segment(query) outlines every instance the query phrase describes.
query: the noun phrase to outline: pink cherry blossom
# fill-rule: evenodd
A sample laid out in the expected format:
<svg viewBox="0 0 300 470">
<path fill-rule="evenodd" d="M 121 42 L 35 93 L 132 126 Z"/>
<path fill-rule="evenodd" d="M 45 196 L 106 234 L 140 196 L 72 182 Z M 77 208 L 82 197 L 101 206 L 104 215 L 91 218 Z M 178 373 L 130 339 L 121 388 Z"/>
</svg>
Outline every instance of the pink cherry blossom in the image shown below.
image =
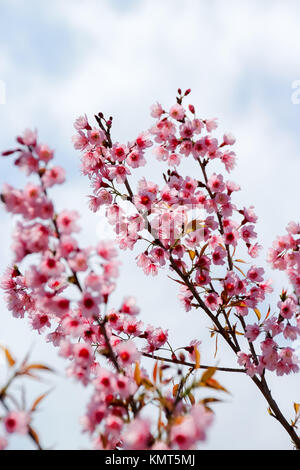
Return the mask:
<svg viewBox="0 0 300 470">
<path fill-rule="evenodd" d="M 211 293 L 207 295 L 205 299 L 205 304 L 213 311 L 218 309 L 219 305 L 223 304 L 222 303 L 222 301 L 220 297 L 218 297 L 218 295 L 214 293 Z"/>
<path fill-rule="evenodd" d="M 48 189 L 65 181 L 65 173 L 62 167 L 49 165 L 55 154 L 47 145 L 39 143 L 37 131 L 27 131 L 17 139 L 19 148 L 3 152 L 3 157 L 14 159 L 15 165 L 33 179 L 22 189 L 5 184 L 0 195 L 6 211 L 19 217 L 12 236 L 14 260 L 1 281 L 8 309 L 15 318 L 26 318 L 31 328 L 46 336 L 46 341 L 59 348 L 59 354 L 67 364 L 66 375 L 93 389 L 82 421 L 83 430 L 88 433 L 96 449 L 107 450 L 194 449 L 203 440 L 212 421 L 206 400 L 201 403 L 197 388 L 204 387 L 222 389 L 214 378 L 199 377 L 199 338 L 172 347 L 169 328 L 145 324 L 142 319 L 136 320 L 140 310 L 131 294 L 123 292 L 117 305 L 111 305 L 120 267 L 116 248 L 132 251 L 137 264 L 147 276 L 168 274 L 169 282 L 175 281 L 179 291 L 179 299 L 193 327 L 195 320 L 192 311 L 207 317 L 211 337 L 228 345 L 239 367 L 235 371 L 247 374 L 262 393 L 275 417 L 289 434 L 296 446 L 300 445 L 294 428 L 274 404 L 265 371 L 281 376 L 299 371 L 299 361 L 292 343 L 299 337 L 300 256 L 299 223 L 291 221 L 284 235 L 277 237 L 267 257 L 272 267 L 285 272 L 289 287 L 278 293 L 277 302 L 271 295 L 273 288 L 263 269 L 252 263 L 261 249 L 254 208 L 241 206 L 236 193 L 241 187 L 236 181 L 227 181 L 223 173 L 233 171 L 238 157 L 227 147 L 235 144 L 235 137 L 226 133 L 220 141 L 216 135 L 217 119 L 197 118 L 194 104 L 185 105 L 184 100 L 191 92 L 179 89 L 175 105 L 164 108 L 157 102 L 150 110 L 155 123 L 127 141 L 115 141 L 111 132 L 113 119 L 98 112 L 92 125 L 84 113 L 75 122 L 76 135 L 73 139 L 75 149 L 80 151 L 82 172 L 90 181 L 89 209 L 96 213 L 104 204 L 106 218 L 115 233 L 115 241 L 98 241 L 93 246 L 83 247 L 76 235 L 79 230 L 79 213 L 69 208 L 56 211 Z M 161 178 L 149 180 L 145 171 L 155 156 L 162 171 Z M 10 428 L 30 434 L 28 414 L 26 426 L 16 419 Z M 146 405 L 155 403 L 159 415 L 147 417 Z M 142 364 L 143 356 L 156 364 L 153 370 Z M 161 315 L 166 314 L 163 305 L 157 305 Z"/>
<path fill-rule="evenodd" d="M 61 212 L 60 212 L 56 219 L 56 222 L 59 229 L 60 233 L 64 234 L 69 235 L 72 233 L 80 231 L 79 230 L 79 228 L 76 222 L 79 217 L 79 215 L 77 211 L 71 211 L 65 210 Z"/>
<path fill-rule="evenodd" d="M 45 188 L 47 188 L 51 187 L 56 184 L 60 184 L 64 183 L 65 179 L 65 170 L 61 167 L 57 166 L 45 171 L 44 175 L 42 176 L 42 180 Z"/>
<path fill-rule="evenodd" d="M 246 332 L 246 337 L 252 342 L 256 340 L 260 333 L 260 329 L 259 325 L 255 323 L 256 324 L 251 325 L 247 325 Z"/>
<path fill-rule="evenodd" d="M 150 442 L 150 421 L 146 419 L 136 418 L 128 427 L 126 432 L 123 437 L 124 441 L 124 445 L 126 450 L 144 450 L 148 448 L 148 442 Z"/>
<path fill-rule="evenodd" d="M 282 317 L 286 319 L 290 319 L 293 316 L 297 309 L 297 306 L 292 298 L 289 298 L 283 302 L 279 302 L 278 305 Z"/>
<path fill-rule="evenodd" d="M 185 112 L 184 108 L 180 105 L 178 104 L 174 104 L 170 109 L 169 113 L 172 118 L 177 120 L 180 121 L 184 118 Z"/>
<path fill-rule="evenodd" d="M 4 425 L 7 433 L 13 433 L 26 434 L 28 431 L 28 427 L 30 420 L 30 416 L 26 413 L 22 411 L 13 411 L 9 413 L 5 417 L 4 421 Z"/>
</svg>

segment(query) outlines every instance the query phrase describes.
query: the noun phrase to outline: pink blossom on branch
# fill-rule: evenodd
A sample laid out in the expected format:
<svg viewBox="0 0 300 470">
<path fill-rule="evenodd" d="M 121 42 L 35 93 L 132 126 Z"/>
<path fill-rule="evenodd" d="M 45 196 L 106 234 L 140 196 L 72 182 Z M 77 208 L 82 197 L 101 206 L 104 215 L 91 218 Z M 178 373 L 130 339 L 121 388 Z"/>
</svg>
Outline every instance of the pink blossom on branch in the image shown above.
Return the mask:
<svg viewBox="0 0 300 470">
<path fill-rule="evenodd" d="M 134 298 L 127 295 L 118 309 L 108 306 L 111 294 L 115 290 L 119 264 L 115 242 L 101 241 L 93 247 L 82 248 L 75 235 L 80 229 L 78 222 L 79 212 L 68 209 L 56 212 L 47 192 L 48 188 L 64 182 L 64 171 L 58 167 L 48 168 L 49 158 L 41 157 L 37 134 L 28 132 L 20 144 L 27 146 L 35 162 L 28 173 L 35 174 L 36 183 L 30 183 L 21 191 L 5 184 L 1 198 L 7 211 L 20 216 L 14 235 L 13 249 L 16 264 L 6 270 L 1 281 L 8 307 L 14 316 L 21 318 L 26 317 L 31 327 L 53 344 L 67 363 L 67 375 L 81 382 L 84 386 L 93 385 L 93 393 L 82 421 L 83 430 L 89 433 L 96 449 L 128 448 L 133 449 L 152 449 L 158 441 L 167 448 L 174 448 L 168 437 L 176 419 L 181 419 L 189 414 L 192 404 L 185 403 L 185 394 L 188 387 L 196 391 L 201 382 L 189 379 L 190 371 L 186 377 L 186 384 L 180 387 L 180 393 L 172 394 L 173 384 L 166 375 L 168 371 L 163 362 L 154 357 L 160 348 L 168 346 L 168 334 L 166 330 L 148 325 L 137 319 L 139 309 Z M 6 434 L 19 433 L 35 436 L 30 426 L 29 413 L 12 411 L 5 416 L 3 421 Z M 76 125 L 84 142 L 84 131 L 88 132 L 85 145 L 97 145 L 101 142 L 84 117 L 77 120 Z M 160 419 L 157 430 L 157 417 L 147 424 L 147 436 L 141 435 L 147 421 L 144 417 L 144 408 L 155 403 L 160 408 Z M 173 363 L 173 379 L 179 383 L 185 375 L 186 364 Z M 151 375 L 141 364 L 144 354 L 156 361 Z M 122 160 L 129 147 L 117 144 L 114 148 L 115 160 Z M 135 216 L 130 219 L 132 234 L 144 226 L 143 219 Z M 141 151 L 149 147 L 148 134 L 141 134 L 136 142 Z M 156 250 L 149 262 L 156 270 L 156 261 L 164 264 L 163 253 Z M 153 197 L 156 191 L 155 186 L 145 181 L 141 185 L 141 190 Z M 110 192 L 104 202 L 110 206 L 111 219 L 118 222 L 118 209 L 114 215 Z M 200 437 L 196 433 L 192 445 L 196 445 Z M 6 438 L 2 437 L 0 447 L 6 447 Z M 75 298 L 73 288 L 78 288 Z M 166 406 L 165 395 L 169 397 Z M 122 235 L 127 237 L 127 229 Z M 105 171 L 106 176 L 113 174 Z"/>
<path fill-rule="evenodd" d="M 137 263 L 147 275 L 154 274 L 167 267 L 179 277 L 182 292 L 179 296 L 188 312 L 193 306 L 204 310 L 212 321 L 214 334 L 222 336 L 238 358 L 271 405 L 273 404 L 266 382 L 265 370 L 281 375 L 299 371 L 298 359 L 290 346 L 281 350 L 283 341 L 291 341 L 299 336 L 299 312 L 298 301 L 294 301 L 293 293 L 281 295 L 281 302 L 264 316 L 261 313 L 272 289 L 270 280 L 265 279 L 263 268 L 253 265 L 245 273 L 240 264 L 245 262 L 238 256 L 243 244 L 251 258 L 256 258 L 261 248 L 257 241 L 255 226 L 257 219 L 253 206 L 238 208 L 234 202 L 234 193 L 241 188 L 236 182 L 226 180 L 225 175 L 216 173 L 212 167 L 217 159 L 228 173 L 235 167 L 236 155 L 230 148 L 236 142 L 232 134 L 225 134 L 220 141 L 212 134 L 217 128 L 217 119 L 196 119 L 195 105 L 183 106 L 183 100 L 186 95 L 178 90 L 177 103 L 166 112 L 160 104 L 152 105 L 151 115 L 156 121 L 146 133 L 152 137 L 148 154 L 134 143 L 123 144 L 130 149 L 123 159 L 126 174 L 126 164 L 135 169 L 127 160 L 132 152 L 138 151 L 144 161 L 151 160 L 151 151 L 164 166 L 161 182 L 148 182 L 144 177 L 134 190 L 129 177 L 117 178 L 110 169 L 111 161 L 109 154 L 114 145 L 111 134 L 111 126 L 106 126 L 103 116 L 97 120 L 106 137 L 103 143 L 86 149 L 82 156 L 83 171 L 92 179 L 102 178 L 115 201 L 107 209 L 108 219 L 113 210 L 117 216 L 111 223 L 115 226 L 116 236 L 122 249 L 137 247 L 138 252 Z M 285 269 L 297 296 L 300 292 L 299 224 L 290 223 L 287 236 L 278 238 L 268 256 L 274 268 Z M 120 195 L 124 199 L 124 193 L 138 214 L 143 217 L 145 224 L 135 230 L 135 237 L 131 236 L 131 219 L 120 209 Z M 192 185 L 181 172 L 181 156 L 192 158 L 196 165 Z M 271 406 L 272 412 L 288 431 L 296 446 L 300 446 L 299 439 L 293 427 L 287 422 L 278 409 Z M 91 154 L 99 157 L 98 161 L 86 171 Z M 272 348 L 267 353 L 263 341 L 272 338 Z M 259 318 L 259 324 L 253 325 L 253 315 Z M 214 265 L 223 269 L 216 276 Z M 239 336 L 244 336 L 245 341 L 236 335 L 239 327 Z M 251 354 L 241 352 L 245 347 Z M 153 256 L 160 249 L 160 257 Z M 178 220 L 179 208 L 181 216 Z"/>
<path fill-rule="evenodd" d="M 81 152 L 82 172 L 90 178 L 93 193 L 90 197 L 90 208 L 94 213 L 104 204 L 108 222 L 113 226 L 120 249 L 137 249 L 136 263 L 148 275 L 157 275 L 161 269 L 170 269 L 170 277 L 180 284 L 179 297 L 187 311 L 194 309 L 208 315 L 211 322 L 211 337 L 222 338 L 234 353 L 241 369 L 219 368 L 228 371 L 246 372 L 265 397 L 273 414 L 289 434 L 298 449 L 300 444 L 295 428 L 283 415 L 272 397 L 266 381 L 266 370 L 281 376 L 299 371 L 298 359 L 290 343 L 299 337 L 299 224 L 290 223 L 286 237 L 279 237 L 268 256 L 275 269 L 285 269 L 296 293 L 281 292 L 279 303 L 264 314 L 265 304 L 272 289 L 270 280 L 266 279 L 264 269 L 240 258 L 247 252 L 251 258 L 256 258 L 260 250 L 255 229 L 257 217 L 252 206 L 239 208 L 234 201 L 239 185 L 213 169 L 217 160 L 228 173 L 235 167 L 236 155 L 230 148 L 236 140 L 231 134 L 225 134 L 220 141 L 214 134 L 218 120 L 197 118 L 195 105 L 184 106 L 183 100 L 191 92 L 178 90 L 177 102 L 166 112 L 159 103 L 152 106 L 151 115 L 156 120 L 150 129 L 140 132 L 135 140 L 126 143 L 114 142 L 111 135 L 112 117 L 106 120 L 102 113 L 95 115 L 98 127 L 92 127 L 84 114 L 74 124 L 77 134 L 73 139 L 75 148 Z M 7 270 L 2 282 L 9 308 L 16 317 L 28 317 L 31 326 L 59 348 L 60 355 L 70 362 L 66 373 L 86 385 L 94 383 L 94 392 L 82 421 L 84 430 L 90 434 L 97 449 L 192 448 L 205 437 L 212 418 L 205 401 L 195 403 L 194 391 L 203 386 L 224 390 L 212 376 L 214 369 L 196 379 L 200 361 L 197 338 L 177 352 L 169 343 L 169 332 L 137 320 L 139 310 L 131 296 L 126 296 L 119 309 L 108 307 L 111 293 L 115 290 L 118 267 L 115 250 L 110 242 L 102 242 L 96 247 L 81 248 L 74 235 L 79 231 L 78 212 L 67 210 L 56 213 L 46 188 L 64 182 L 64 172 L 48 167 L 48 159 L 41 157 L 36 132 L 27 132 L 17 140 L 23 148 L 3 153 L 7 156 L 18 153 L 15 163 L 28 174 L 35 175 L 39 182 L 20 191 L 6 184 L 1 196 L 7 210 L 22 217 L 14 234 L 13 248 L 17 264 L 34 253 L 40 257 L 24 274 L 20 265 Z M 137 167 L 146 166 L 153 152 L 163 167 L 162 180 L 153 182 L 143 176 L 135 189 L 129 180 Z M 159 405 L 160 417 L 155 426 L 144 417 L 145 397 Z M 195 170 L 192 176 L 184 176 L 181 167 L 185 158 L 190 158 Z M 151 375 L 140 363 L 144 356 L 157 360 Z M 171 363 L 175 384 L 165 376 L 166 367 L 161 360 Z M 69 286 L 76 286 L 78 298 L 69 297 Z M 134 209 L 128 213 L 122 208 L 125 198 Z M 156 353 L 163 347 L 171 357 L 161 357 Z M 187 363 L 183 351 L 187 351 L 194 363 Z M 182 377 L 182 365 L 192 368 Z M 252 264 L 244 271 L 242 263 Z M 104 358 L 109 364 L 108 369 L 102 362 Z"/>
</svg>

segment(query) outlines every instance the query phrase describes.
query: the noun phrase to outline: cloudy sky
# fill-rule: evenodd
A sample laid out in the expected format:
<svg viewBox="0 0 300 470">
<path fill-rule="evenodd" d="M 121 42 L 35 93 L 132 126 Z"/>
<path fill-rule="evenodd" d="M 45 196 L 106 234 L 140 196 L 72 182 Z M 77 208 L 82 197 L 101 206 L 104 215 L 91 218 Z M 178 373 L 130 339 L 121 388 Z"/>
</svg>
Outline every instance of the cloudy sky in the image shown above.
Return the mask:
<svg viewBox="0 0 300 470">
<path fill-rule="evenodd" d="M 88 244 L 106 235 L 103 220 L 88 213 L 86 207 L 87 181 L 80 175 L 78 157 L 71 144 L 74 117 L 85 112 L 90 115 L 100 111 L 114 115 L 114 138 L 125 142 L 150 125 L 149 106 L 158 99 L 166 107 L 172 105 L 177 88 L 192 88 L 191 100 L 202 117 L 219 117 L 221 131 L 232 131 L 237 139 L 238 166 L 231 176 L 243 187 L 238 201 L 246 205 L 254 204 L 259 217 L 260 240 L 267 248 L 277 234 L 282 234 L 288 222 L 299 218 L 300 105 L 292 98 L 294 81 L 300 80 L 300 44 L 299 31 L 300 3 L 296 0 L 184 0 L 54 0 L 50 2 L 38 0 L 0 0 L 0 87 L 5 84 L 5 104 L 0 104 L 0 150 L 11 147 L 15 135 L 27 127 L 38 128 L 41 140 L 56 150 L 56 161 L 68 169 L 68 185 L 52 193 L 57 199 L 57 207 L 79 208 L 84 212 L 82 240 Z M 42 389 L 55 387 L 36 420 L 44 446 L 74 449 L 88 447 L 88 442 L 80 433 L 78 420 L 89 392 L 63 377 L 63 363 L 58 358 L 55 350 L 29 329 L 25 322 L 11 319 L 1 300 L 0 342 L 10 346 L 20 358 L 32 346 L 34 359 L 41 358 L 61 371 L 59 375 L 29 389 L 29 399 Z M 265 403 L 246 377 L 230 377 L 219 374 L 219 379 L 231 392 L 231 396 L 218 406 L 215 424 L 203 449 L 273 449 L 290 447 L 289 439 L 276 423 L 268 416 Z M 185 313 L 176 298 L 177 290 L 163 273 L 154 280 L 143 277 L 135 264 L 132 254 L 122 253 L 122 268 L 118 291 L 114 297 L 116 304 L 126 294 L 136 294 L 145 321 L 168 327 L 175 344 L 181 344 L 195 337 L 202 339 L 202 356 L 206 361 L 213 360 L 207 336 L 207 324 L 198 318 L 200 313 Z M 292 413 L 292 401 L 299 401 L 300 377 L 270 378 L 275 396 L 286 413 Z M 1 272 L 10 261 L 10 233 L 13 225 L 10 217 L 0 208 L 1 239 L 0 254 Z M 8 161 L 1 160 L 0 183 L 24 184 L 24 178 L 12 169 Z M 220 350 L 218 360 L 225 365 L 235 364 L 231 354 L 225 348 Z M 283 276 L 272 274 L 277 292 L 287 283 Z M 29 445 L 26 439 L 12 441 L 12 446 L 26 449 Z M 147 166 L 148 177 L 156 178 L 156 165 Z M 3 360 L 0 359 L 0 374 L 4 374 Z M 265 264 L 265 252 L 260 262 Z"/>
</svg>

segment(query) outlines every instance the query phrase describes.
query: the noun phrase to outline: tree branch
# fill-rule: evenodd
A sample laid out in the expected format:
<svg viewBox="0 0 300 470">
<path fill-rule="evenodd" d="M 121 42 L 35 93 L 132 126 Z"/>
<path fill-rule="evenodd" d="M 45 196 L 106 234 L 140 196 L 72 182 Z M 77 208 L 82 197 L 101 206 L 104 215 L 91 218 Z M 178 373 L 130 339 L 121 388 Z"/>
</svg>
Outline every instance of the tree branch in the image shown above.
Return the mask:
<svg viewBox="0 0 300 470">
<path fill-rule="evenodd" d="M 143 352 L 142 355 L 148 358 L 155 359 L 153 360 L 158 360 L 175 364 L 180 365 L 182 365 L 190 367 L 195 368 L 195 363 L 192 363 L 184 361 L 178 360 L 174 360 L 156 355 L 148 353 Z M 218 371 L 225 372 L 229 372 L 246 373 L 246 369 L 229 368 L 225 367 L 218 367 L 205 365 L 201 365 L 197 368 L 202 369 L 209 369 L 213 367 Z"/>
</svg>

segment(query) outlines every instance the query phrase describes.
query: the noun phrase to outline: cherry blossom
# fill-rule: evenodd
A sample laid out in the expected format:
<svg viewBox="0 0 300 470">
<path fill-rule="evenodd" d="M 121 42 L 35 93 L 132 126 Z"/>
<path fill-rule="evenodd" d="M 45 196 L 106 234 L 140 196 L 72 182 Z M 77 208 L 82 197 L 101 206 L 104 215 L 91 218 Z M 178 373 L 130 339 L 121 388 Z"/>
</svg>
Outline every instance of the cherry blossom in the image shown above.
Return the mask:
<svg viewBox="0 0 300 470">
<path fill-rule="evenodd" d="M 82 173 L 89 177 L 92 193 L 89 197 L 89 209 L 94 213 L 104 207 L 107 220 L 114 230 L 116 241 L 97 241 L 93 247 L 82 247 L 76 236 L 80 229 L 78 212 L 68 208 L 57 212 L 47 190 L 65 181 L 64 169 L 51 164 L 55 154 L 47 145 L 38 143 L 38 132 L 28 130 L 17 139 L 20 148 L 4 152 L 2 156 L 14 158 L 15 165 L 36 180 L 20 190 L 6 183 L 0 196 L 6 210 L 19 218 L 13 236 L 14 263 L 6 271 L 1 282 L 8 308 L 16 318 L 27 318 L 31 327 L 52 343 L 67 363 L 67 375 L 87 386 L 92 383 L 93 391 L 82 421 L 83 431 L 88 433 L 96 449 L 193 449 L 203 440 L 212 421 L 212 413 L 206 401 L 199 398 L 198 388 L 208 387 L 227 392 L 212 376 L 218 370 L 247 374 L 268 402 L 270 412 L 288 433 L 297 448 L 300 444 L 296 429 L 297 417 L 292 423 L 283 416 L 269 389 L 266 372 L 282 376 L 299 371 L 299 360 L 292 343 L 300 336 L 299 304 L 300 288 L 300 224 L 292 221 L 287 228 L 287 234 L 276 239 L 267 257 L 272 267 L 286 272 L 290 287 L 279 293 L 275 306 L 271 299 L 272 281 L 266 277 L 264 268 L 253 264 L 261 249 L 256 226 L 258 218 L 253 206 L 244 207 L 235 202 L 239 184 L 226 177 L 236 166 L 236 153 L 231 151 L 236 139 L 229 133 L 219 135 L 217 118 L 199 118 L 194 104 L 185 105 L 184 101 L 192 90 L 179 90 L 174 104 L 165 107 L 155 102 L 150 111 L 154 122 L 150 128 L 139 132 L 136 138 L 128 142 L 113 141 L 112 132 L 112 117 L 106 118 L 101 112 L 95 115 L 95 124 L 84 114 L 75 121 L 74 148 L 80 152 Z M 227 343 L 239 368 L 201 365 L 199 348 L 202 342 L 198 337 L 176 349 L 171 344 L 171 332 L 158 326 L 144 324 L 138 317 L 140 310 L 131 294 L 124 293 L 121 305 L 111 306 L 111 295 L 116 288 L 120 265 L 117 256 L 116 244 L 123 250 L 134 250 L 137 266 L 149 277 L 165 271 L 179 287 L 178 297 L 186 312 L 207 315 L 211 323 L 210 336 L 218 342 L 219 338 Z M 162 178 L 153 181 L 148 180 L 147 167 L 155 157 L 162 169 Z M 146 405 L 158 407 L 159 414 L 153 421 L 145 411 Z M 146 170 L 135 186 L 133 176 L 140 166 Z M 187 158 L 194 169 L 191 175 L 185 175 L 184 164 Z M 155 362 L 152 370 L 141 362 L 144 357 Z M 24 430 L 18 419 L 14 428 Z M 131 206 L 130 212 L 124 206 L 124 199 Z M 209 369 L 199 377 L 199 368 Z"/>
<path fill-rule="evenodd" d="M 234 201 L 235 192 L 240 190 L 239 184 L 226 178 L 226 173 L 231 172 L 236 165 L 236 156 L 232 149 L 236 138 L 227 132 L 220 140 L 215 135 L 218 125 L 217 118 L 201 119 L 196 115 L 196 107 L 191 104 L 185 107 L 183 101 L 190 91 L 183 92 L 179 89 L 175 104 L 168 108 L 156 103 L 151 108 L 151 115 L 155 120 L 154 125 L 139 135 L 147 135 L 147 145 L 138 145 L 137 141 L 123 144 L 123 149 L 128 149 L 124 162 L 124 177 L 120 178 L 109 170 L 111 165 L 107 150 L 111 151 L 115 146 L 111 134 L 111 119 L 109 127 L 102 114 L 97 121 L 104 134 L 104 142 L 88 148 L 89 153 L 100 156 L 101 164 L 89 165 L 84 153 L 82 159 L 83 172 L 92 180 L 102 178 L 114 200 L 106 212 L 109 221 L 115 229 L 117 241 L 122 249 L 138 249 L 137 264 L 148 275 L 156 275 L 160 269 L 169 269 L 181 284 L 179 297 L 188 312 L 194 307 L 203 309 L 212 321 L 214 334 L 223 337 L 260 390 L 267 390 L 265 370 L 274 371 L 278 376 L 299 371 L 298 360 L 291 346 L 283 347 L 282 342 L 295 340 L 299 335 L 299 303 L 293 293 L 282 292 L 278 306 L 261 315 L 272 289 L 271 280 L 265 278 L 265 269 L 243 260 L 245 251 L 251 259 L 257 258 L 262 247 L 257 240 L 258 234 L 255 225 L 258 219 L 253 206 L 239 208 Z M 294 222 L 289 224 L 286 236 L 277 238 L 267 257 L 275 269 L 285 270 L 297 297 L 300 293 L 299 224 Z M 132 152 L 137 152 L 145 167 L 154 154 L 161 164 L 163 176 L 161 181 L 150 182 L 144 177 L 134 189 L 129 175 L 135 171 L 135 166 L 126 162 Z M 131 203 L 137 217 L 142 216 L 144 223 L 132 230 L 132 217 L 123 212 L 119 202 L 125 198 Z M 192 178 L 181 173 L 182 157 L 191 157 L 196 166 Z M 283 425 L 298 446 L 300 442 L 294 430 L 285 421 Z M 212 168 L 217 161 L 224 165 L 225 175 Z M 273 341 L 271 349 L 266 351 L 265 343 L 269 338 Z M 241 263 L 250 264 L 244 273 Z M 271 407 L 272 411 L 278 419 L 278 410 Z M 131 167 L 130 173 L 126 169 L 126 163 Z M 94 194 L 96 198 L 99 190 L 95 189 Z M 253 323 L 257 316 L 260 323 Z M 269 404 L 273 403 L 268 395 Z"/>
</svg>

